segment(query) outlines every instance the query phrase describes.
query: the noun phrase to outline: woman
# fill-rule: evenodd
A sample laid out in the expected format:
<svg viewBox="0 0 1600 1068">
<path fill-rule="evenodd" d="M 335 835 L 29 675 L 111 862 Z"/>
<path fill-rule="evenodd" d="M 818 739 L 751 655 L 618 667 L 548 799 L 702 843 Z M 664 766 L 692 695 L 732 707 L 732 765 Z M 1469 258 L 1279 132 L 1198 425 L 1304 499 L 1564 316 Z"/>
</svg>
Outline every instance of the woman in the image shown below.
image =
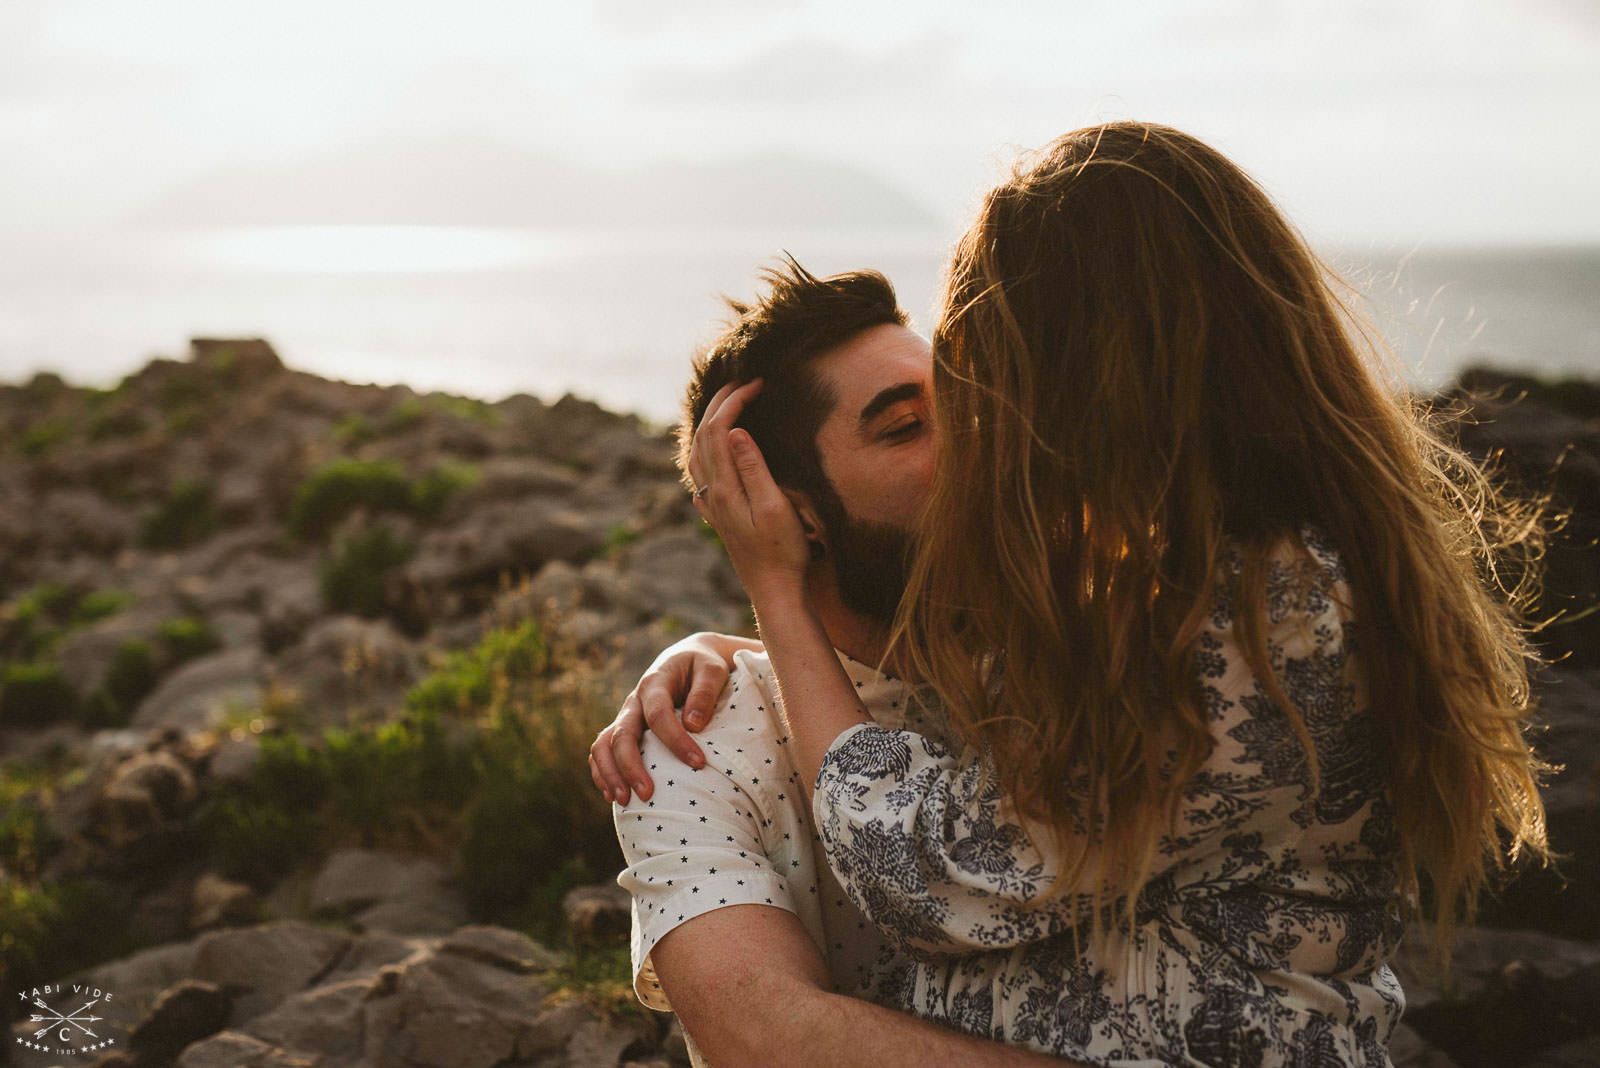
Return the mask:
<svg viewBox="0 0 1600 1068">
<path fill-rule="evenodd" d="M 798 523 L 736 419 L 759 384 L 725 392 L 697 435 L 691 465 L 702 513 L 723 538 L 756 609 L 831 865 L 860 907 L 919 956 L 901 978 L 901 1007 L 975 1032 L 1096 1063 L 1379 1064 L 1404 1000 L 1388 964 L 1406 915 L 1429 914 L 1449 934 L 1505 852 L 1548 856 L 1534 760 L 1523 738 L 1531 652 L 1515 610 L 1483 581 L 1510 549 L 1529 562 L 1538 548 L 1534 510 L 1497 501 L 1481 474 L 1374 380 L 1320 264 L 1264 193 L 1221 155 L 1175 129 L 1123 122 L 1066 134 L 990 193 L 954 256 L 934 345 L 940 461 L 895 639 L 948 714 L 964 752 L 869 724 L 800 591 L 806 553 Z"/>
</svg>

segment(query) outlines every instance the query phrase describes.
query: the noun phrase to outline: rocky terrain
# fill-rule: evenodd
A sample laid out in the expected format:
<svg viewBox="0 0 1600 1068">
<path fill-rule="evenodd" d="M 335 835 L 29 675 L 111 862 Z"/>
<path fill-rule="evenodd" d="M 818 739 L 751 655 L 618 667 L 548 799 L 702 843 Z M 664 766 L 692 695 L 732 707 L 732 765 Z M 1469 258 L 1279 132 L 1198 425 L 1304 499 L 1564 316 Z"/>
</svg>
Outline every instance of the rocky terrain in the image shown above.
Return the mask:
<svg viewBox="0 0 1600 1068">
<path fill-rule="evenodd" d="M 589 785 L 583 751 L 619 694 L 661 645 L 693 629 L 746 630 L 750 618 L 734 575 L 678 485 L 666 433 L 568 396 L 551 405 L 524 394 L 496 402 L 331 381 L 285 368 L 265 341 L 196 340 L 186 360 L 155 360 L 111 390 L 78 389 L 49 374 L 0 390 L 0 1001 L 15 1018 L 0 1063 L 221 1066 L 607 1065 L 686 1062 L 681 1031 L 633 1003 L 627 988 L 626 903 L 610 880 L 618 866 L 607 810 Z M 1562 874 L 1524 873 L 1486 905 L 1483 930 L 1463 937 L 1451 977 L 1427 975 L 1418 932 L 1408 939 L 1410 1008 L 1394 1051 L 1399 1065 L 1600 1064 L 1600 646 L 1600 387 L 1471 373 L 1461 383 L 1478 399 L 1462 440 L 1529 492 L 1549 492 L 1571 513 L 1549 556 L 1542 641 L 1553 663 L 1541 676 L 1541 749 L 1560 765 L 1545 794 Z M 66 1013 L 76 985 L 100 992 L 94 1051 L 65 1056 L 28 1016 L 35 997 Z"/>
</svg>

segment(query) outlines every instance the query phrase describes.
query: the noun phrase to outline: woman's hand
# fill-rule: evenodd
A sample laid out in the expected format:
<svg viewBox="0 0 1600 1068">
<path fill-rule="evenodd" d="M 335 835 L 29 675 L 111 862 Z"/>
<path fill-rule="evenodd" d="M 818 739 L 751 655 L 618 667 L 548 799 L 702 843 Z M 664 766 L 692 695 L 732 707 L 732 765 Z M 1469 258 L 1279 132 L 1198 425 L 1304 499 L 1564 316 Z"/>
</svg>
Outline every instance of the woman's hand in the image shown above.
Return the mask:
<svg viewBox="0 0 1600 1068">
<path fill-rule="evenodd" d="M 687 467 L 695 485 L 694 502 L 702 517 L 717 531 L 758 614 L 765 600 L 804 596 L 804 577 L 811 560 L 800 517 L 789 499 L 773 480 L 758 447 L 747 432 L 734 426 L 748 402 L 759 393 L 763 382 L 759 378 L 742 386 L 726 385 L 713 397 L 692 442 Z"/>
<path fill-rule="evenodd" d="M 631 788 L 647 801 L 654 789 L 640 752 L 640 742 L 645 728 L 654 731 L 673 753 L 691 767 L 700 768 L 705 762 L 704 754 L 687 733 L 703 728 L 732 669 L 732 655 L 741 650 L 761 651 L 760 642 L 736 636 L 701 631 L 675 643 L 661 652 L 627 697 L 613 722 L 600 731 L 590 749 L 589 764 L 592 780 L 608 801 L 627 804 Z M 675 711 L 680 705 L 685 712 L 682 724 Z"/>
</svg>

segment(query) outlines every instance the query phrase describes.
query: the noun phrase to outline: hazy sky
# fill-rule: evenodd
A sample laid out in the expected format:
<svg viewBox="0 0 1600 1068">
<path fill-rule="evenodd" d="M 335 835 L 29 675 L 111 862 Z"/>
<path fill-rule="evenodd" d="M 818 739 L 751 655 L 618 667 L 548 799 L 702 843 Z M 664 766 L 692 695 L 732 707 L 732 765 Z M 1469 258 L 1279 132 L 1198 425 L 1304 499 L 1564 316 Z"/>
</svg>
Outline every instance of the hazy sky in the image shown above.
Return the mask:
<svg viewBox="0 0 1600 1068">
<path fill-rule="evenodd" d="M 125 217 L 173 185 L 227 166 L 283 163 L 382 138 L 487 138 L 587 165 L 629 170 L 661 161 L 706 162 L 776 151 L 869 170 L 954 223 L 1010 152 L 1098 118 L 1138 117 L 1171 123 L 1209 140 L 1257 175 L 1315 238 L 1337 241 L 1600 241 L 1600 4 L 1592 0 L 1365 0 L 1331 3 L 1222 0 L 1208 4 L 1019 2 L 892 4 L 853 0 L 387 0 L 274 0 L 0 0 L 0 225 L 99 225 Z"/>
</svg>

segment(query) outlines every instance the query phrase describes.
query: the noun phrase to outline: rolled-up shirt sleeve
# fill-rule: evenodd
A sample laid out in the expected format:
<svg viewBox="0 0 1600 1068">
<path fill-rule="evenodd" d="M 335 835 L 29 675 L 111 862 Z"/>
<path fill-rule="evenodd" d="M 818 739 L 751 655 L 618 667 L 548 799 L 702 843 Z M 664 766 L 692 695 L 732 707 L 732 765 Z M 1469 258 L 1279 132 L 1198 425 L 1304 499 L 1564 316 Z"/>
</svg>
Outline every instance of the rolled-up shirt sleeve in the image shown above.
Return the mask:
<svg viewBox="0 0 1600 1068">
<path fill-rule="evenodd" d="M 757 802 L 739 785 L 750 778 L 733 753 L 708 751 L 712 761 L 698 770 L 685 766 L 652 734 L 646 734 L 642 752 L 657 786 L 648 802 L 633 794 L 627 805 L 613 805 L 614 822 L 627 866 L 618 877 L 618 883 L 631 894 L 633 914 L 631 952 L 636 994 L 645 1005 L 664 1011 L 671 1008 L 655 974 L 649 955 L 660 938 L 681 924 L 715 909 L 738 904 L 763 904 L 795 911 L 785 874 L 777 871 L 761 840 L 762 816 Z"/>
</svg>

